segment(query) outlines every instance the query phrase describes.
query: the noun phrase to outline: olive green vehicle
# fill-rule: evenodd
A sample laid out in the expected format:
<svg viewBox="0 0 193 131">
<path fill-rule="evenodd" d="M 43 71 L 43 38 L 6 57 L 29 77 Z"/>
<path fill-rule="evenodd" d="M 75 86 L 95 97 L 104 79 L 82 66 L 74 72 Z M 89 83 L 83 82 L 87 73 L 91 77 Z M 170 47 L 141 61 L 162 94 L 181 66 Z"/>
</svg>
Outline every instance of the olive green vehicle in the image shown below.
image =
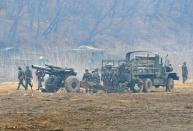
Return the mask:
<svg viewBox="0 0 193 131">
<path fill-rule="evenodd" d="M 153 90 L 155 88 L 159 88 L 160 86 L 165 87 L 166 91 L 171 91 L 174 87 L 174 80 L 179 80 L 179 78 L 175 72 L 173 70 L 172 66 L 169 62 L 169 60 L 163 60 L 163 58 L 158 54 L 152 52 L 142 51 L 135 51 L 133 52 L 128 52 L 126 55 L 126 59 L 124 60 L 103 60 L 102 63 L 102 75 L 104 74 L 106 69 L 106 65 L 112 65 L 111 69 L 113 73 L 113 76 L 111 80 L 112 84 L 111 83 L 112 88 L 110 88 L 106 87 L 111 91 L 108 92 L 120 92 L 124 91 L 139 92 L 149 92 Z M 104 87 L 106 86 L 104 83 Z"/>
</svg>

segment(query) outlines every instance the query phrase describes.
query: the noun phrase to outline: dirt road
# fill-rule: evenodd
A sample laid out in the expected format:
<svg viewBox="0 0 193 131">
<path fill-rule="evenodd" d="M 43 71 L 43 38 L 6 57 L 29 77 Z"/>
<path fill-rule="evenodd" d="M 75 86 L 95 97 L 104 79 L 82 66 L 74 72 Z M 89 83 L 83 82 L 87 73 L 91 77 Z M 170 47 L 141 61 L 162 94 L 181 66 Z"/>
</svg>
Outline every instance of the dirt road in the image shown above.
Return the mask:
<svg viewBox="0 0 193 131">
<path fill-rule="evenodd" d="M 183 84 L 177 84 L 177 88 L 171 93 L 167 93 L 162 89 L 157 90 L 154 92 L 133 94 L 129 93 L 121 94 L 68 94 L 63 92 L 52 94 L 42 94 L 36 91 L 34 97 L 31 96 L 31 92 L 22 90 L 18 91 L 15 90 L 15 84 L 0 84 L 0 130 L 49 130 L 82 131 L 86 130 L 97 131 L 193 131 L 193 85 L 191 84 L 181 85 Z"/>
</svg>

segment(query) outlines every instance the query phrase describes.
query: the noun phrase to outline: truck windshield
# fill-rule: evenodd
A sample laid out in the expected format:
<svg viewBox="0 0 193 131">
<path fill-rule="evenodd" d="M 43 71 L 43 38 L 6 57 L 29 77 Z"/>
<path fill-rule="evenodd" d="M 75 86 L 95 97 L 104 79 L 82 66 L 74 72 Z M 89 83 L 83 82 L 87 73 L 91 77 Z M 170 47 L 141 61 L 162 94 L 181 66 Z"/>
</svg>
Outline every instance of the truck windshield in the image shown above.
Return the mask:
<svg viewBox="0 0 193 131">
<path fill-rule="evenodd" d="M 156 56 L 156 54 L 149 52 L 134 52 L 136 53 L 131 53 L 130 56 L 129 60 L 131 61 L 137 58 L 141 57 L 145 57 L 149 58 L 147 57 L 151 58 Z"/>
</svg>

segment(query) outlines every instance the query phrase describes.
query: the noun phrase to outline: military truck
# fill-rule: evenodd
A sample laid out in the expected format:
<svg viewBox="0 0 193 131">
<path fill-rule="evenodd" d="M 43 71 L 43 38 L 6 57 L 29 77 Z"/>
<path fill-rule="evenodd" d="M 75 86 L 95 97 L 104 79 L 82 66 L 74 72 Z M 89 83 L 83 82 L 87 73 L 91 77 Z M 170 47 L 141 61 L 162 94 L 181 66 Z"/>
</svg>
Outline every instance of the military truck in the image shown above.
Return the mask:
<svg viewBox="0 0 193 131">
<path fill-rule="evenodd" d="M 60 88 L 64 88 L 69 92 L 79 92 L 80 90 L 80 83 L 78 79 L 76 77 L 77 73 L 73 70 L 75 69 L 70 68 L 56 67 L 58 66 L 48 65 L 46 64 L 45 66 L 33 65 L 32 64 L 32 68 L 43 72 L 43 73 L 48 75 L 48 77 L 45 82 L 45 89 L 42 91 L 49 92 L 55 92 L 59 90 Z"/>
<path fill-rule="evenodd" d="M 179 80 L 179 78 L 175 72 L 173 72 L 173 70 L 172 66 L 167 58 L 166 57 L 165 62 L 163 59 L 159 54 L 151 52 L 143 51 L 136 51 L 132 52 L 127 52 L 125 60 L 103 60 L 102 63 L 102 76 L 105 75 L 106 70 L 109 69 L 109 65 L 111 65 L 112 74 L 111 72 L 112 78 L 110 75 L 111 81 L 111 86 L 110 90 L 118 91 L 123 91 L 142 92 L 149 92 L 156 88 L 161 87 L 159 86 L 165 87 L 166 91 L 171 91 L 174 87 L 174 80 Z M 105 85 L 105 80 L 103 80 L 103 85 L 109 87 L 109 85 Z"/>
</svg>

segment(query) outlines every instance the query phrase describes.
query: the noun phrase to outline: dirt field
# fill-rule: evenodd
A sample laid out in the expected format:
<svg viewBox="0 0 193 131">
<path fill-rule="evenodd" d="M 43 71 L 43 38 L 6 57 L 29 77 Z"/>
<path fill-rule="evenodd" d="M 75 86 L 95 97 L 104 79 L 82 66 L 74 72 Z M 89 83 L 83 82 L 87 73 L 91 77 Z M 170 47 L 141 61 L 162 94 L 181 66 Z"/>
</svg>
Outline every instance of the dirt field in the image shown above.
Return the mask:
<svg viewBox="0 0 193 131">
<path fill-rule="evenodd" d="M 12 84 L 0 84 L 0 130 L 49 130 L 82 131 L 86 130 L 107 131 L 193 131 L 193 84 L 190 83 L 185 85 L 178 83 L 175 90 L 171 93 L 166 93 L 163 88 L 155 91 L 156 92 L 133 94 L 129 93 L 121 94 L 103 94 L 105 93 L 97 94 L 68 94 L 63 92 L 52 94 L 42 94 L 36 91 L 33 98 L 31 92 L 22 90 L 16 91 L 16 86 L 13 82 Z"/>
</svg>

